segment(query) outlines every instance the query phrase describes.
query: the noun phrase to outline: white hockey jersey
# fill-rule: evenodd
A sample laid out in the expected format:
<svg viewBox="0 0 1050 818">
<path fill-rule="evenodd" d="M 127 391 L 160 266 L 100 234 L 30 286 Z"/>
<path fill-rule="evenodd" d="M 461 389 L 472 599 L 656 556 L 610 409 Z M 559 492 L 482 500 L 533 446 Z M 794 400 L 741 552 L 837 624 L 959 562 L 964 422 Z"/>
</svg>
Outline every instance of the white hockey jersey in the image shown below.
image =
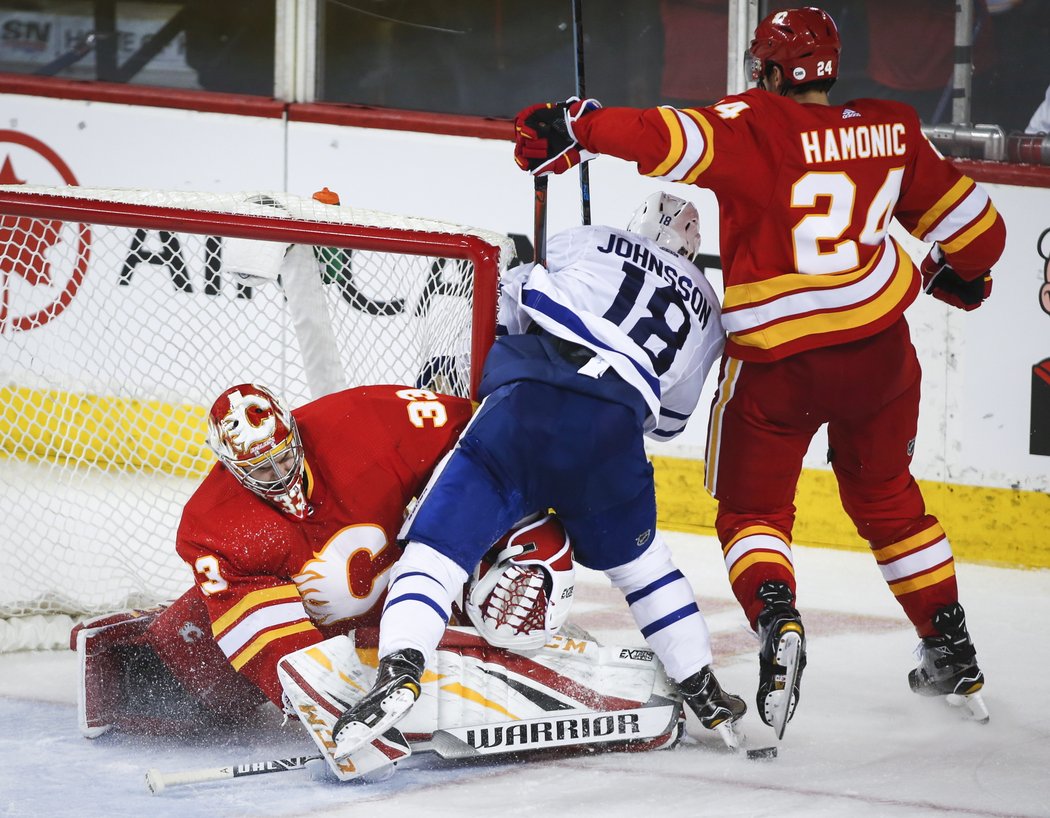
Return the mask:
<svg viewBox="0 0 1050 818">
<path fill-rule="evenodd" d="M 560 232 L 549 239 L 546 265 L 525 265 L 509 270 L 502 280 L 499 322 L 512 334 L 525 332 L 533 321 L 552 335 L 590 348 L 643 396 L 651 413 L 645 424 L 645 435 L 662 441 L 680 434 L 697 404 L 702 386 L 713 363 L 720 357 L 725 341 L 718 296 L 701 272 L 691 262 L 634 233 L 602 226 L 584 226 Z"/>
</svg>

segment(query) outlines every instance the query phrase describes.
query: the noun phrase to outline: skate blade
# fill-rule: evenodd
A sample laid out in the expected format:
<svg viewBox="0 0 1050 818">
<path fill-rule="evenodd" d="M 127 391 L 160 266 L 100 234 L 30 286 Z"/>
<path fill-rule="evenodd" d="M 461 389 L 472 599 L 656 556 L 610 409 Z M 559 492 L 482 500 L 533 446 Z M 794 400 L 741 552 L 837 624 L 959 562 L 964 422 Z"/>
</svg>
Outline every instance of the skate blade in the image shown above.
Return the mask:
<svg viewBox="0 0 1050 818">
<path fill-rule="evenodd" d="M 967 719 L 982 724 L 989 723 L 990 715 L 980 692 L 975 692 L 967 695 L 949 694 L 945 697 L 948 705 L 953 708 L 959 708 L 963 716 Z"/>
<path fill-rule="evenodd" d="M 782 739 L 788 722 L 792 716 L 794 708 L 793 693 L 798 677 L 802 643 L 802 635 L 796 632 L 788 632 L 781 636 L 776 655 L 776 663 L 785 668 L 783 689 L 771 691 L 766 697 L 765 704 L 766 712 L 778 740 Z"/>
<path fill-rule="evenodd" d="M 735 721 L 730 720 L 726 720 L 717 725 L 713 730 L 721 737 L 727 748 L 735 752 L 741 750 L 743 739 Z"/>
<path fill-rule="evenodd" d="M 405 716 L 416 700 L 411 691 L 404 687 L 395 691 L 385 698 L 380 705 L 383 715 L 376 723 L 371 726 L 359 721 L 350 722 L 343 727 L 335 738 L 335 746 L 333 753 L 336 759 L 343 760 L 382 735 Z"/>
<path fill-rule="evenodd" d="M 338 761 L 342 765 L 348 766 L 357 774 L 352 778 L 367 783 L 379 783 L 389 779 L 396 771 L 395 762 L 411 756 L 411 747 L 400 732 L 394 728 Z"/>
</svg>

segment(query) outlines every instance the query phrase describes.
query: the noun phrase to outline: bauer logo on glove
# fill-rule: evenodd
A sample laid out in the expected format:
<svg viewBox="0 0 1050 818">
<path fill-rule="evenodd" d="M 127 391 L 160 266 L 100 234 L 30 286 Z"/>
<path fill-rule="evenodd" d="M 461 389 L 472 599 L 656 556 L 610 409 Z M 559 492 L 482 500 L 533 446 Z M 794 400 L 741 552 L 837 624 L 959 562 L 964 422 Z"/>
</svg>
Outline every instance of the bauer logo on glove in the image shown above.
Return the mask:
<svg viewBox="0 0 1050 818">
<path fill-rule="evenodd" d="M 487 642 L 495 646 L 524 650 L 540 649 L 551 640 L 567 618 L 573 595 L 575 571 L 568 537 L 557 517 L 549 516 L 519 528 L 493 548 L 493 561 L 482 561 L 466 602 L 467 616 Z"/>
</svg>

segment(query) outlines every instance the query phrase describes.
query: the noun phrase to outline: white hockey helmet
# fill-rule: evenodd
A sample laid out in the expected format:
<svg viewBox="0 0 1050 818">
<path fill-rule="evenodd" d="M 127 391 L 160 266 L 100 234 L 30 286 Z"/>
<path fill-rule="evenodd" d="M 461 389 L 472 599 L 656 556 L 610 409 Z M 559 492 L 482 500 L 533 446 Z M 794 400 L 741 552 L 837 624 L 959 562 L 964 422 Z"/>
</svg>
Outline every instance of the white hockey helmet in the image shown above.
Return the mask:
<svg viewBox="0 0 1050 818">
<path fill-rule="evenodd" d="M 208 414 L 208 444 L 223 464 L 244 487 L 275 505 L 290 516 L 301 520 L 308 514 L 303 482 L 304 468 L 304 450 L 295 420 L 291 413 L 271 390 L 258 384 L 245 383 L 228 388 L 215 401 Z"/>
<path fill-rule="evenodd" d="M 663 192 L 656 192 L 647 197 L 635 212 L 626 228 L 630 232 L 652 239 L 659 245 L 691 260 L 698 251 L 700 245 L 699 216 L 697 209 L 691 202 Z"/>
</svg>

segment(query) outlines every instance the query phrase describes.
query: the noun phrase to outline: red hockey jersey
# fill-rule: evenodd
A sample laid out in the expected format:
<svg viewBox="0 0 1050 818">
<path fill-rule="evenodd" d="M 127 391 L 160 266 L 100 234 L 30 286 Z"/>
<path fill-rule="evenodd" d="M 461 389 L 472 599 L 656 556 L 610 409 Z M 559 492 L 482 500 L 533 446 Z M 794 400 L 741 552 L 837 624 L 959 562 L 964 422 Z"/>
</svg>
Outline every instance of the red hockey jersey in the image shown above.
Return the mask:
<svg viewBox="0 0 1050 818">
<path fill-rule="evenodd" d="M 599 109 L 575 122 L 574 134 L 585 149 L 635 161 L 641 174 L 711 189 L 718 197 L 720 212 L 720 251 L 724 272 L 723 321 L 728 333 L 727 354 L 743 360 L 770 361 L 801 351 L 868 337 L 894 323 L 919 292 L 919 275 L 910 257 L 887 232 L 892 217 L 923 242 L 939 242 L 953 268 L 966 278 L 987 272 L 1000 256 L 1005 242 L 1005 225 L 984 190 L 940 156 L 924 136 L 915 110 L 901 103 L 862 98 L 844 105 L 802 104 L 757 88 L 703 109 Z"/>
<path fill-rule="evenodd" d="M 395 542 L 408 504 L 422 490 L 435 464 L 454 444 L 473 411 L 469 400 L 398 386 L 371 386 L 351 389 L 321 398 L 294 412 L 304 447 L 309 516 L 298 522 L 241 486 L 221 464 L 216 464 L 185 506 L 177 537 L 177 552 L 193 568 L 196 584 L 205 596 L 214 638 L 234 668 L 252 680 L 279 706 L 282 697 L 275 664 L 286 654 L 359 626 L 378 624 L 390 568 L 401 552 Z"/>
</svg>

